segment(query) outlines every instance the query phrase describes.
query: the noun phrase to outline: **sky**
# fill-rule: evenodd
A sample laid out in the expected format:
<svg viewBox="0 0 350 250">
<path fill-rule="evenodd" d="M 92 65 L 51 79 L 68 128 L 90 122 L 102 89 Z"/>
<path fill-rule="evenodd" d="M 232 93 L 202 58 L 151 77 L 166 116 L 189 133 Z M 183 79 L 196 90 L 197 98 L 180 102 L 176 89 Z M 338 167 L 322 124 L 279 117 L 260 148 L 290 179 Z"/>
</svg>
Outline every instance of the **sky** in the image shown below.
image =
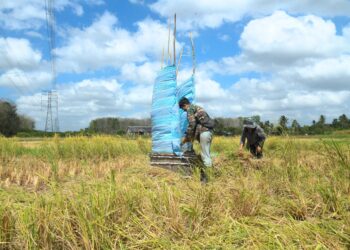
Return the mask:
<svg viewBox="0 0 350 250">
<path fill-rule="evenodd" d="M 51 57 L 45 7 L 46 0 L 0 0 L 0 99 L 12 100 L 17 106 L 19 113 L 33 117 L 36 122 L 36 129 L 43 130 L 45 126 L 47 97 L 44 91 L 57 90 L 60 131 L 77 130 L 88 127 L 90 120 L 102 117 L 123 117 L 146 118 L 150 116 L 153 83 L 161 67 L 167 64 L 166 59 L 162 60 L 163 48 L 167 59 L 168 37 L 168 25 L 172 26 L 173 14 L 177 13 L 177 59 L 182 54 L 178 78 L 180 83 L 192 74 L 190 32 L 194 38 L 196 57 L 196 101 L 214 117 L 234 117 L 260 115 L 262 119 L 276 122 L 281 115 L 286 115 L 290 121 L 295 118 L 302 124 L 309 124 L 323 114 L 328 122 L 344 113 L 349 116 L 350 102 L 350 0 L 313 0 L 253 0 L 197 0 L 54 0 L 55 32 L 54 47 Z M 52 57 L 54 63 L 56 75 L 52 69 Z"/>
</svg>

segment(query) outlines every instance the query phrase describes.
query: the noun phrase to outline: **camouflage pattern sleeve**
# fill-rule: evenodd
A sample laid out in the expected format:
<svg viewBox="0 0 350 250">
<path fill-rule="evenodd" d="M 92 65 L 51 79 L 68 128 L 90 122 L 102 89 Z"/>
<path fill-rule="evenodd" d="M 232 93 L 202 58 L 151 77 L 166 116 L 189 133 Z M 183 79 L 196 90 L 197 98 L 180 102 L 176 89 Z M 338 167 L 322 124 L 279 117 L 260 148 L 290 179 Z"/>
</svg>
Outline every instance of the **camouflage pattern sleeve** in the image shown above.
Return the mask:
<svg viewBox="0 0 350 250">
<path fill-rule="evenodd" d="M 188 141 L 193 141 L 195 136 L 196 124 L 195 110 L 193 106 L 191 105 L 187 112 L 187 116 L 189 124 L 186 133 L 186 137 Z"/>
<path fill-rule="evenodd" d="M 198 121 L 201 123 L 199 124 L 204 124 L 205 120 L 207 116 L 207 114 L 203 108 L 199 107 L 197 107 L 197 111 L 195 115 L 198 119 Z"/>
</svg>

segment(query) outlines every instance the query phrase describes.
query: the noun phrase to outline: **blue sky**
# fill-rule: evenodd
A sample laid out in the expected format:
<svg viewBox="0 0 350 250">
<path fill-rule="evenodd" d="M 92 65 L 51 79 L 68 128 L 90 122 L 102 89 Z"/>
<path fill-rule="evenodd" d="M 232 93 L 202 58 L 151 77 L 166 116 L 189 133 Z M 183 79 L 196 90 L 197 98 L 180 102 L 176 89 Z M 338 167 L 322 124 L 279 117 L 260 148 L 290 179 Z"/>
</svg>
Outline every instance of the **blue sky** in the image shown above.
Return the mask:
<svg viewBox="0 0 350 250">
<path fill-rule="evenodd" d="M 54 88 L 58 91 L 60 130 L 76 130 L 87 127 L 91 119 L 110 116 L 149 118 L 153 83 L 161 64 L 162 49 L 167 49 L 168 19 L 172 20 L 173 13 L 177 12 L 177 58 L 182 47 L 184 52 L 178 79 L 183 80 L 191 75 L 191 65 L 189 32 L 193 32 L 196 49 L 197 68 L 196 75 L 197 102 L 207 109 L 213 117 L 231 117 L 259 115 L 265 120 L 275 121 L 283 114 L 304 124 L 318 119 L 320 114 L 325 114 L 328 122 L 344 113 L 349 115 L 350 101 L 350 0 L 317 1 L 317 5 L 310 0 L 296 2 L 291 0 L 281 1 L 266 0 L 248 1 L 244 0 L 190 1 L 156 0 L 152 1 L 132 0 L 111 1 L 103 0 L 56 0 L 54 9 L 56 21 L 56 47 L 54 51 L 57 74 L 57 84 L 53 87 L 46 25 L 45 0 L 6 0 L 0 2 L 0 98 L 9 99 L 17 104 L 19 112 L 35 118 L 37 129 L 44 129 L 45 109 L 41 109 L 42 91 Z"/>
</svg>

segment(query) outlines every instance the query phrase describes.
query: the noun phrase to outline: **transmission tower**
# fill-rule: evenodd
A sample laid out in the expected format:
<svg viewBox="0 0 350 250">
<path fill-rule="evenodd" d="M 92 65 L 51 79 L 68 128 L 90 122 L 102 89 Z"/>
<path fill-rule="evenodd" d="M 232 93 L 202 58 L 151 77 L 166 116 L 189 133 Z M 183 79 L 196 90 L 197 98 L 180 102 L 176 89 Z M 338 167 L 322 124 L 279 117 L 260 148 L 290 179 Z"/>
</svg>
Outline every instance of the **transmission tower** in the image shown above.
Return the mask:
<svg viewBox="0 0 350 250">
<path fill-rule="evenodd" d="M 54 4 L 54 0 L 45 0 L 46 20 L 47 26 L 47 30 L 49 42 L 49 55 L 51 64 L 52 82 L 52 89 L 47 91 L 43 91 L 42 97 L 48 101 L 44 106 L 42 101 L 42 107 L 45 106 L 46 110 L 45 132 L 59 132 L 58 105 L 58 94 L 56 88 L 56 62 L 54 53 L 55 45 L 55 27 Z"/>
<path fill-rule="evenodd" d="M 58 132 L 59 130 L 58 109 L 58 96 L 57 91 L 53 90 L 48 90 L 50 91 L 43 91 L 42 94 L 42 99 L 41 103 L 42 109 L 46 110 L 45 132 Z"/>
</svg>

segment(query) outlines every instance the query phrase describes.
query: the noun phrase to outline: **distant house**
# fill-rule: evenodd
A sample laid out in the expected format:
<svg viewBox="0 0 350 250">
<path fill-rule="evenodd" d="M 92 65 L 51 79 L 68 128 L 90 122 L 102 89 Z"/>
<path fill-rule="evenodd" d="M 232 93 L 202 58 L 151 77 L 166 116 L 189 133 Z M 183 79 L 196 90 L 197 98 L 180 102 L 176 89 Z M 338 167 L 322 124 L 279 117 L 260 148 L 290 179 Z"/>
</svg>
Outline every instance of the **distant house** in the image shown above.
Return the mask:
<svg viewBox="0 0 350 250">
<path fill-rule="evenodd" d="M 126 134 L 129 135 L 151 135 L 152 129 L 152 127 L 150 126 L 129 126 L 127 129 Z"/>
</svg>

